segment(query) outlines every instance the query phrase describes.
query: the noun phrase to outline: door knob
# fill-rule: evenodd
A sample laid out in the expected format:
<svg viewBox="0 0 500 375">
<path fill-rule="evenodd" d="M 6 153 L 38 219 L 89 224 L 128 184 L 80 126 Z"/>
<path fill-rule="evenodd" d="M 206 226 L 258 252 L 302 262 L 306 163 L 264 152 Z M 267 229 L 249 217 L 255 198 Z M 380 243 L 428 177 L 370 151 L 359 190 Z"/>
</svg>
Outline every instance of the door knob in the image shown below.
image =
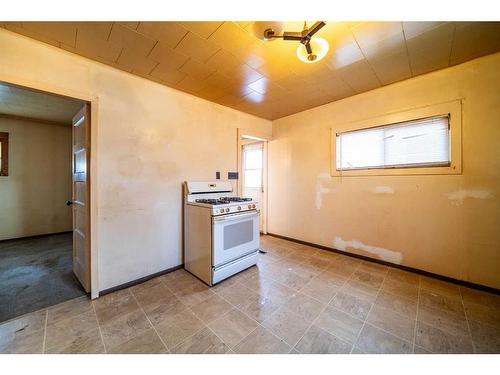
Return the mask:
<svg viewBox="0 0 500 375">
<path fill-rule="evenodd" d="M 66 203 L 67 206 L 69 206 L 73 204 L 73 201 L 71 200 L 67 200 Z"/>
</svg>

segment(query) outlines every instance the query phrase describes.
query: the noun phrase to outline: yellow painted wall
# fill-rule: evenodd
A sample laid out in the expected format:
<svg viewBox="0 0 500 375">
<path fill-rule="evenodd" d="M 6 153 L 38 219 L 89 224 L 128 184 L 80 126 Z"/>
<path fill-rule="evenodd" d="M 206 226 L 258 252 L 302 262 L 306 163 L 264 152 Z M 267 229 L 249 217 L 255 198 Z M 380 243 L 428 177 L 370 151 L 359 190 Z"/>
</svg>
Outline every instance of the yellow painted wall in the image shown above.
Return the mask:
<svg viewBox="0 0 500 375">
<path fill-rule="evenodd" d="M 9 132 L 9 176 L 0 176 L 0 240 L 72 230 L 72 222 L 71 209 L 65 205 L 65 201 L 71 198 L 71 127 L 44 124 L 35 122 L 10 119 L 0 117 L 0 132 Z"/>
<path fill-rule="evenodd" d="M 97 171 L 92 178 L 93 208 L 93 249 L 99 256 L 93 263 L 94 277 L 98 267 L 98 278 L 93 277 L 93 287 L 102 290 L 182 264 L 181 219 L 181 183 L 185 180 L 205 180 L 215 178 L 215 172 L 219 170 L 224 177 L 228 171 L 237 171 L 237 128 L 244 128 L 267 134 L 272 132 L 271 122 L 227 108 L 78 56 L 5 30 L 0 30 L 0 80 L 85 99 L 94 99 L 96 103 L 92 111 L 93 145 L 93 160 Z"/>
<path fill-rule="evenodd" d="M 447 276 L 493 287 L 500 288 L 500 214 L 499 195 L 500 149 L 500 53 L 454 67 L 411 79 L 273 121 L 273 140 L 269 146 L 269 232 L 291 237 L 380 259 L 392 259 L 401 264 Z M 462 116 L 463 174 L 457 175 L 330 177 L 330 128 L 335 125 L 377 117 L 388 113 L 450 101 L 463 98 Z"/>
</svg>

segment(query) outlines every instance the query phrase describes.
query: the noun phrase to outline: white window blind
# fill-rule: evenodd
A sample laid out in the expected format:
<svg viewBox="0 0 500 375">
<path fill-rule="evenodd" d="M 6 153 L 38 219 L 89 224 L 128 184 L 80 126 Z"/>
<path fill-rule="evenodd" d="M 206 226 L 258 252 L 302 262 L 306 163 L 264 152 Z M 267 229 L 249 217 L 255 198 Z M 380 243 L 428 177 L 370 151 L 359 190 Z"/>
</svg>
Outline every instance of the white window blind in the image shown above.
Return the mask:
<svg viewBox="0 0 500 375">
<path fill-rule="evenodd" d="M 451 157 L 450 152 L 450 138 L 449 115 L 408 121 L 374 128 L 358 130 L 337 134 L 336 139 L 336 170 L 422 167 L 443 166 L 449 166 Z"/>
</svg>

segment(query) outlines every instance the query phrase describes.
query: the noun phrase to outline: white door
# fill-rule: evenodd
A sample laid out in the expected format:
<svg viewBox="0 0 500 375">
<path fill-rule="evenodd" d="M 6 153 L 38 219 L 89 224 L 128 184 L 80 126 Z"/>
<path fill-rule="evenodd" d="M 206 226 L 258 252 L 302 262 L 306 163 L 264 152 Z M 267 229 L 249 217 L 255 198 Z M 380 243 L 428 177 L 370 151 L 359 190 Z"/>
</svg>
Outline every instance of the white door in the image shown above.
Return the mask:
<svg viewBox="0 0 500 375">
<path fill-rule="evenodd" d="M 260 231 L 265 232 L 265 212 L 266 206 L 264 190 L 265 189 L 264 182 L 264 171 L 265 161 L 264 142 L 260 142 L 244 145 L 243 146 L 242 169 L 243 173 L 242 188 L 243 197 L 247 197 L 255 199 L 261 212 L 260 219 Z"/>
</svg>

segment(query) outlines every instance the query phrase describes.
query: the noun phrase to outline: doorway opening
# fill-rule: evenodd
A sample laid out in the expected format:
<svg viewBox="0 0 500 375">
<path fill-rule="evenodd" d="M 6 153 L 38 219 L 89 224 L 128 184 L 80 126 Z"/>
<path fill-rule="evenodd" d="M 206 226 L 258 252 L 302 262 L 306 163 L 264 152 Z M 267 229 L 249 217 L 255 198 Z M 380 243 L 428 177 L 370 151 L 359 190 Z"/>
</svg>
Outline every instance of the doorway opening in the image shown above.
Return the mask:
<svg viewBox="0 0 500 375">
<path fill-rule="evenodd" d="M 268 140 L 251 135 L 240 134 L 238 145 L 239 151 L 239 173 L 241 177 L 239 181 L 239 193 L 244 197 L 248 197 L 257 201 L 260 212 L 260 232 L 267 235 L 267 146 Z"/>
<path fill-rule="evenodd" d="M 0 82 L 0 131 L 1 137 L 0 183 L 0 323 L 4 321 L 90 293 L 90 184 L 90 104 L 84 101 Z"/>
</svg>

